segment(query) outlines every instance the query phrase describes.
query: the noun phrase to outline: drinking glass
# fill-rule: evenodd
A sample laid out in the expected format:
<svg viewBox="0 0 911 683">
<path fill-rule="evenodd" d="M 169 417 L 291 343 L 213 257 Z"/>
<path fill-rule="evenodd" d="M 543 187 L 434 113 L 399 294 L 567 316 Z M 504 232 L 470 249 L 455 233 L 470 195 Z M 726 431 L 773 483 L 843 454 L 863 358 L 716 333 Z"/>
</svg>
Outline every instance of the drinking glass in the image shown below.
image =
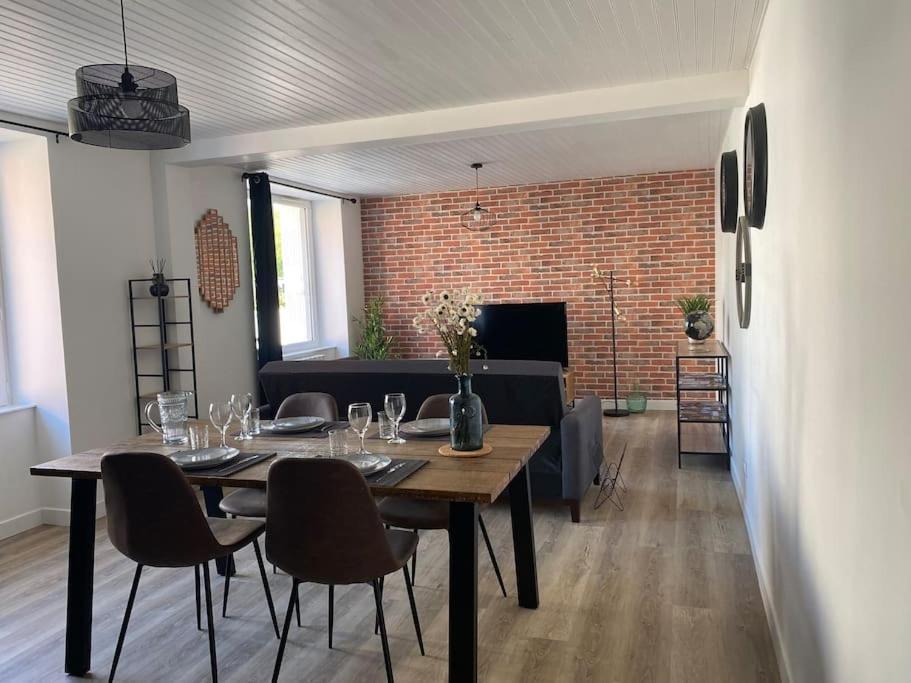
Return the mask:
<svg viewBox="0 0 911 683">
<path fill-rule="evenodd" d="M 210 404 L 209 412 L 210 419 L 214 427 L 220 431 L 221 435 L 221 447 L 226 449 L 226 433 L 232 419 L 232 407 L 231 402 L 214 402 Z"/>
<path fill-rule="evenodd" d="M 253 397 L 249 392 L 245 394 L 236 394 L 232 395 L 230 401 L 233 414 L 238 420 L 240 424 L 240 433 L 237 439 L 242 440 L 253 439 L 249 432 L 249 414 L 252 408 L 252 403 Z"/>
<path fill-rule="evenodd" d="M 204 424 L 194 424 L 189 426 L 189 435 L 190 449 L 195 450 L 204 449 L 209 447 L 209 438 L 208 425 Z"/>
<path fill-rule="evenodd" d="M 251 408 L 249 420 L 249 435 L 254 436 L 261 434 L 261 421 L 260 408 L 256 407 Z"/>
<path fill-rule="evenodd" d="M 343 429 L 332 429 L 328 431 L 329 447 L 329 453 L 330 457 L 341 457 L 348 454 L 348 428 Z"/>
<path fill-rule="evenodd" d="M 397 444 L 405 443 L 405 439 L 399 436 L 399 424 L 404 415 L 406 407 L 406 401 L 404 393 L 391 393 L 385 395 L 384 403 L 385 413 L 392 422 L 393 428 L 392 438 L 388 439 L 388 443 Z"/>
<path fill-rule="evenodd" d="M 378 411 L 377 415 L 378 421 L 379 438 L 384 439 L 388 439 L 393 437 L 393 427 L 392 422 L 385 411 Z"/>
<path fill-rule="evenodd" d="M 350 427 L 357 433 L 360 438 L 360 448 L 358 452 L 359 455 L 365 455 L 370 454 L 366 451 L 364 442 L 366 433 L 372 420 L 372 409 L 370 403 L 351 403 L 348 409 L 348 416 Z"/>
</svg>

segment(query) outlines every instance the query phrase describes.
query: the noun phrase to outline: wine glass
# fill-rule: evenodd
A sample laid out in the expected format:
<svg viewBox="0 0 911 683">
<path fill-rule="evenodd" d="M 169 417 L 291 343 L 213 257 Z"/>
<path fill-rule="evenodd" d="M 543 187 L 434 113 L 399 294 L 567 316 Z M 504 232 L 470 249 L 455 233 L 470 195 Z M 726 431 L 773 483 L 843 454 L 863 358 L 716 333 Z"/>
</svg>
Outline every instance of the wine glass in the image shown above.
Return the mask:
<svg viewBox="0 0 911 683">
<path fill-rule="evenodd" d="M 391 393 L 385 395 L 384 403 L 384 407 L 386 414 L 392 422 L 393 428 L 393 437 L 387 441 L 391 444 L 401 444 L 406 442 L 399 434 L 399 425 L 404 415 L 406 407 L 406 401 L 404 393 Z"/>
<path fill-rule="evenodd" d="M 249 419 L 253 401 L 252 394 L 247 393 L 243 394 L 233 394 L 230 401 L 233 414 L 240 422 L 240 433 L 238 437 L 239 440 L 248 440 L 253 438 L 249 429 Z"/>
<path fill-rule="evenodd" d="M 359 455 L 367 455 L 364 442 L 367 430 L 372 420 L 372 409 L 369 403 L 351 403 L 348 409 L 348 416 L 350 427 L 360 436 L 360 446 Z"/>
<path fill-rule="evenodd" d="M 226 439 L 226 433 L 232 419 L 232 407 L 231 402 L 214 402 L 210 404 L 209 411 L 210 420 L 215 428 L 221 432 L 221 448 L 227 448 Z"/>
</svg>

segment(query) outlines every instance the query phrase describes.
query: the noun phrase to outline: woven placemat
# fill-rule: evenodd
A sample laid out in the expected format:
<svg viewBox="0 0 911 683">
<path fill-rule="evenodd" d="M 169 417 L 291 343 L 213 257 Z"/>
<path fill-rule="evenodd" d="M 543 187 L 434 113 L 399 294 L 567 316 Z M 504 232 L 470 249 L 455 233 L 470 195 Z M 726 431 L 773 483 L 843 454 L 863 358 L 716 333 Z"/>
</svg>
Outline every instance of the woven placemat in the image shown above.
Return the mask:
<svg viewBox="0 0 911 683">
<path fill-rule="evenodd" d="M 346 421 L 328 421 L 319 428 L 303 432 L 293 433 L 269 431 L 270 430 L 261 430 L 257 437 L 277 437 L 292 438 L 296 439 L 301 438 L 314 438 L 319 439 L 328 438 L 328 432 L 333 429 L 347 429 L 350 424 Z"/>
<path fill-rule="evenodd" d="M 252 466 L 276 455 L 276 452 L 268 452 L 266 453 L 245 453 L 240 455 L 235 459 L 225 464 L 216 467 L 189 471 L 185 471 L 188 475 L 197 476 L 223 476 L 230 475 Z"/>
<path fill-rule="evenodd" d="M 393 458 L 391 464 L 387 469 L 369 476 L 365 477 L 370 485 L 392 486 L 396 485 L 428 463 L 430 461 L 423 459 L 399 459 Z"/>
</svg>

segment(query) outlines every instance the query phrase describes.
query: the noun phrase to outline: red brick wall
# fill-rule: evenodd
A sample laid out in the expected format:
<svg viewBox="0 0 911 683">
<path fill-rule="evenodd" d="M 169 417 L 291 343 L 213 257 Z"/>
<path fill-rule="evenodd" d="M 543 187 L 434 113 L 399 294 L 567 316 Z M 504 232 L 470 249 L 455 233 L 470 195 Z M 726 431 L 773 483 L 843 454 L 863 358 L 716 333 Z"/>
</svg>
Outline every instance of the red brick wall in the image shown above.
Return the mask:
<svg viewBox="0 0 911 683">
<path fill-rule="evenodd" d="M 683 338 L 681 317 L 672 301 L 680 295 L 702 293 L 714 296 L 714 183 L 711 169 L 484 189 L 480 202 L 498 215 L 498 226 L 486 233 L 470 233 L 459 226 L 459 216 L 473 201 L 473 191 L 453 192 L 366 199 L 361 203 L 366 297 L 385 296 L 387 325 L 401 357 L 431 357 L 440 347 L 435 337 L 418 335 L 410 324 L 425 290 L 469 286 L 482 290 L 487 302 L 567 301 L 570 365 L 576 372 L 576 394 L 608 397 L 612 392 L 610 313 L 605 292 L 593 283 L 590 273 L 593 266 L 617 271 L 616 276 L 633 284 L 618 288 L 617 305 L 624 317 L 618 324 L 619 384 L 622 397 L 637 381 L 651 398 L 673 398 L 673 343 Z"/>
</svg>

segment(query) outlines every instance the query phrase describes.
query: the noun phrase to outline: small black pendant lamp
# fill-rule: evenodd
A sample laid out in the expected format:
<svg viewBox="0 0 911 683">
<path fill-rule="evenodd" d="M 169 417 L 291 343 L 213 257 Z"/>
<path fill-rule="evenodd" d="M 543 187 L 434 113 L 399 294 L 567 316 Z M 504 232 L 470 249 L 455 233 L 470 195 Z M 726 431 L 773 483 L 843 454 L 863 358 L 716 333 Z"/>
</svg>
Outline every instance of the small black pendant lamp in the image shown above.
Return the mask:
<svg viewBox="0 0 911 683">
<path fill-rule="evenodd" d="M 157 150 L 183 147 L 190 142 L 190 124 L 188 108 L 179 105 L 176 78 L 167 72 L 142 66 L 130 66 L 128 62 L 123 0 L 120 0 L 124 47 L 124 64 L 100 64 L 84 66 L 76 70 L 77 96 L 68 102 L 68 119 L 70 138 L 77 142 L 103 147 L 139 150 Z"/>
<path fill-rule="evenodd" d="M 479 200 L 479 171 L 484 165 L 479 162 L 471 163 L 471 168 L 475 170 L 476 176 L 476 202 L 473 208 L 461 215 L 461 226 L 471 231 L 486 231 L 495 226 L 493 214 L 488 210 L 481 207 Z"/>
</svg>

